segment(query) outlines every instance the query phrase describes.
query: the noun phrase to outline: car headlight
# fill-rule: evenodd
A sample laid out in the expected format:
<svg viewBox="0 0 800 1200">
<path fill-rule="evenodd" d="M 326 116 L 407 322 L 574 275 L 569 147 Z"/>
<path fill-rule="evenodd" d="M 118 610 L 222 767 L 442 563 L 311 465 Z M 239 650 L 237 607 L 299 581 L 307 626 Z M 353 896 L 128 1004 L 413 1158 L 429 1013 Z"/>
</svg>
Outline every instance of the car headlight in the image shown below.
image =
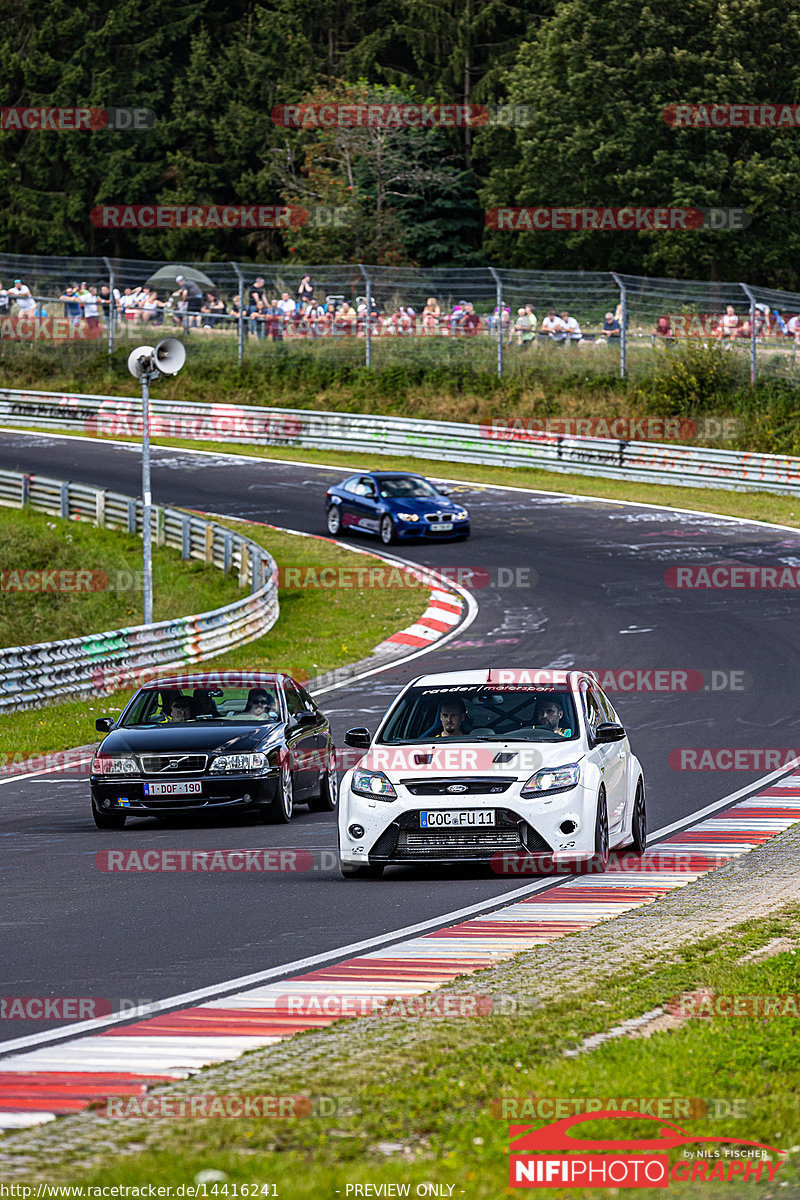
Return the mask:
<svg viewBox="0 0 800 1200">
<path fill-rule="evenodd" d="M 530 777 L 523 786 L 520 793 L 523 798 L 529 798 L 571 789 L 577 785 L 580 779 L 580 763 L 575 763 L 557 767 L 541 769 Z"/>
<path fill-rule="evenodd" d="M 351 790 L 357 794 L 385 801 L 390 801 L 398 797 L 394 787 L 388 778 L 381 772 L 370 771 L 356 768 L 353 773 L 351 784 Z"/>
<path fill-rule="evenodd" d="M 247 771 L 263 769 L 267 764 L 267 754 L 260 753 L 245 753 L 226 755 L 221 755 L 215 758 L 209 768 L 210 772 L 239 771 Z"/>
<path fill-rule="evenodd" d="M 97 775 L 110 774 L 139 774 L 139 769 L 134 759 L 129 757 L 123 757 L 115 758 L 103 756 L 98 756 L 93 758 L 92 767 L 92 773 Z"/>
<path fill-rule="evenodd" d="M 457 521 L 462 521 L 467 520 L 469 515 L 467 511 L 461 511 L 453 514 L 453 519 Z"/>
<path fill-rule="evenodd" d="M 397 513 L 396 515 L 400 521 L 407 522 L 418 522 L 420 518 L 417 514 L 411 513 Z"/>
</svg>

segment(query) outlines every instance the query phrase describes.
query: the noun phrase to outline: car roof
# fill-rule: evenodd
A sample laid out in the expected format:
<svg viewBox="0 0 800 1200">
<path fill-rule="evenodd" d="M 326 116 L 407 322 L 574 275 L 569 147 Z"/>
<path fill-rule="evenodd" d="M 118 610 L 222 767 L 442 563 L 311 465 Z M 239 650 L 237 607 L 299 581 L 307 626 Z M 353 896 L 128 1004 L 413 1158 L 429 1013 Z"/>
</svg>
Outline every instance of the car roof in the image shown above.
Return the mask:
<svg viewBox="0 0 800 1200">
<path fill-rule="evenodd" d="M 183 675 L 161 676 L 142 685 L 140 690 L 164 688 L 173 688 L 194 687 L 199 688 L 222 687 L 248 687 L 285 680 L 291 677 L 281 673 L 255 671 L 251 674 L 244 672 L 224 672 L 193 675 L 187 674 Z"/>
<path fill-rule="evenodd" d="M 502 668 L 492 667 L 479 670 L 472 670 L 436 673 L 419 677 L 413 681 L 413 685 L 426 686 L 467 685 L 484 684 L 492 686 L 504 685 L 512 686 L 516 683 L 526 686 L 537 685 L 544 687 L 555 687 L 568 688 L 574 685 L 580 676 L 589 676 L 590 672 L 574 670 L 560 670 L 546 667 Z"/>
<path fill-rule="evenodd" d="M 415 472 L 402 471 L 396 470 L 392 471 L 385 470 L 381 471 L 373 471 L 365 472 L 376 478 L 403 478 L 426 479 L 427 482 L 427 477 Z"/>
</svg>

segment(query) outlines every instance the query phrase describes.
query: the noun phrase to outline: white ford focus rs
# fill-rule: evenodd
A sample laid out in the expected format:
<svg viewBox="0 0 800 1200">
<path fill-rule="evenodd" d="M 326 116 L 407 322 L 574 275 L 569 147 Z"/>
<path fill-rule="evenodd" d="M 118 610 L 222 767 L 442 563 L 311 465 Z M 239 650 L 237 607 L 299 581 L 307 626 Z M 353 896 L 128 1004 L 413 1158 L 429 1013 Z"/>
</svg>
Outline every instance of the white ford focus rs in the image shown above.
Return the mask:
<svg viewBox="0 0 800 1200">
<path fill-rule="evenodd" d="M 499 863 L 520 858 L 527 863 L 572 864 L 604 871 L 610 850 L 628 847 L 640 854 L 645 850 L 647 825 L 643 771 L 614 708 L 591 672 L 524 669 L 494 669 L 426 675 L 410 682 L 391 705 L 373 738 L 364 727 L 347 732 L 345 744 L 367 750 L 363 758 L 342 780 L 338 822 L 340 867 L 345 878 L 379 878 L 386 865 L 465 862 Z"/>
</svg>

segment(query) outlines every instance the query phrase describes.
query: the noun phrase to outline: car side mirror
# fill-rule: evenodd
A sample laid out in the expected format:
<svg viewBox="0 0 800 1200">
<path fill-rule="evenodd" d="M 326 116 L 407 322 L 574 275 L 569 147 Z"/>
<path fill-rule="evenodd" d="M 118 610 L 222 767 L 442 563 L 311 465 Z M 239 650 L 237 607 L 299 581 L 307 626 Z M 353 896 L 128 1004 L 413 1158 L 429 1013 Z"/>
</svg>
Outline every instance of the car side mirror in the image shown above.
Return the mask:
<svg viewBox="0 0 800 1200">
<path fill-rule="evenodd" d="M 594 740 L 598 743 L 611 743 L 622 740 L 626 737 L 626 731 L 622 725 L 612 722 L 604 722 L 598 724 L 594 733 Z"/>
<path fill-rule="evenodd" d="M 96 719 L 95 723 L 95 727 L 98 732 L 110 732 L 114 725 L 114 722 L 112 718 L 108 717 L 101 717 Z"/>
<path fill-rule="evenodd" d="M 317 724 L 317 718 L 315 714 L 311 712 L 305 711 L 296 715 L 294 719 L 295 725 L 301 727 L 308 727 Z"/>
<path fill-rule="evenodd" d="M 451 493 L 450 489 L 441 486 L 437 487 L 437 491 L 442 495 L 446 497 L 450 497 Z"/>
<path fill-rule="evenodd" d="M 346 732 L 344 740 L 346 745 L 355 748 L 368 749 L 371 743 L 371 736 L 367 728 L 363 727 L 357 727 Z"/>
</svg>

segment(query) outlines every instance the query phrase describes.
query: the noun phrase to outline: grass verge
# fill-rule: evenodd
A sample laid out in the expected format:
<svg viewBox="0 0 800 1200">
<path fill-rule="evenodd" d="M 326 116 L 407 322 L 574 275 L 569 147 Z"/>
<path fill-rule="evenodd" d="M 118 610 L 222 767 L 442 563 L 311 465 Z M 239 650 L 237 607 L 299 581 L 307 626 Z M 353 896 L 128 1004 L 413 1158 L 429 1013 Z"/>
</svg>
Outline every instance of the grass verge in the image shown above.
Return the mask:
<svg viewBox="0 0 800 1200">
<path fill-rule="evenodd" d="M 794 1033 L 797 1017 L 705 1016 L 639 1039 L 621 1037 L 574 1056 L 581 1040 L 702 987 L 722 995 L 785 995 L 800 990 L 797 952 L 793 949 L 753 963 L 741 957 L 778 937 L 798 943 L 800 905 L 788 905 L 774 914 L 737 925 L 724 933 L 666 949 L 654 944 L 647 967 L 618 968 L 602 976 L 588 969 L 581 986 L 565 988 L 541 1002 L 537 995 L 537 951 L 522 955 L 512 963 L 518 998 L 530 1002 L 514 1014 L 455 1019 L 384 1017 L 351 1020 L 246 1057 L 166 1090 L 172 1095 L 307 1095 L 333 1113 L 294 1119 L 103 1121 L 90 1169 L 59 1167 L 58 1179 L 85 1185 L 180 1185 L 207 1168 L 224 1172 L 228 1179 L 207 1195 L 236 1195 L 233 1186 L 270 1184 L 269 1193 L 295 1200 L 355 1193 L 352 1185 L 409 1185 L 412 1197 L 423 1183 L 436 1182 L 441 1194 L 487 1200 L 516 1193 L 508 1184 L 508 1125 L 520 1121 L 537 1127 L 548 1122 L 540 1116 L 510 1117 L 509 1099 L 647 1099 L 673 1102 L 664 1118 L 701 1137 L 742 1138 L 792 1151 L 771 1185 L 760 1183 L 758 1196 L 796 1195 L 800 1145 L 800 1041 Z M 580 1137 L 652 1139 L 656 1125 L 642 1119 L 583 1124 Z M 615 1195 L 610 1189 L 548 1189 L 553 1199 Z M 459 984 L 472 993 L 491 992 L 492 969 Z M 669 1195 L 685 1198 L 705 1188 L 702 1178 L 695 1182 L 671 1181 Z M 725 1197 L 753 1196 L 755 1183 L 727 1182 Z M 696 1144 L 669 1151 L 671 1165 L 703 1148 Z M 67 1147 L 85 1157 L 89 1148 L 73 1132 Z M 665 1194 L 659 1189 L 643 1189 L 643 1199 Z M 44 1167 L 36 1178 L 49 1178 L 53 1168 Z"/>
<path fill-rule="evenodd" d="M 364 341 L 325 339 L 304 343 L 247 342 L 242 368 L 235 366 L 235 343 L 193 335 L 188 339 L 192 370 L 159 383 L 158 395 L 162 400 L 257 405 L 282 405 L 304 409 L 378 413 L 482 423 L 536 419 L 655 420 L 649 440 L 660 440 L 657 423 L 668 417 L 697 423 L 693 444 L 751 451 L 792 454 L 800 453 L 800 416 L 797 404 L 798 366 L 791 347 L 758 347 L 758 384 L 750 386 L 748 344 L 725 347 L 692 342 L 653 350 L 647 338 L 628 341 L 628 380 L 620 380 L 618 347 L 589 345 L 573 350 L 552 346 L 506 347 L 503 378 L 496 378 L 496 346 L 490 342 L 424 338 L 375 340 L 372 368 L 363 366 Z M 6 344 L 0 351 L 4 387 L 28 390 L 129 395 L 131 391 L 126 362 L 134 341 L 123 340 L 110 358 L 103 347 L 72 345 L 68 357 L 62 345 Z M 723 431 L 718 421 L 734 421 Z"/>
<path fill-rule="evenodd" d="M 22 510 L 3 507 L 0 511 L 3 545 L 2 562 L 3 586 L 0 590 L 0 646 L 14 646 L 22 635 L 26 644 L 81 636 L 141 623 L 142 538 L 118 529 L 99 528 L 87 521 L 64 520 L 28 509 Z M 178 550 L 162 547 L 153 547 L 154 617 L 156 621 L 207 611 L 233 602 L 243 596 L 235 577 L 197 560 L 183 561 Z M 28 572 L 43 572 L 44 591 L 27 590 L 23 576 Z"/>
<path fill-rule="evenodd" d="M 365 657 L 383 638 L 413 622 L 426 609 L 429 589 L 390 589 L 292 588 L 280 590 L 281 616 L 276 624 L 266 635 L 238 649 L 199 664 L 196 670 L 280 670 L 306 679 Z M 94 722 L 96 716 L 118 712 L 135 689 L 131 688 L 106 697 L 96 696 L 92 702 L 76 701 L 0 716 L 0 743 L 7 751 L 4 761 L 22 759 L 96 741 Z M 214 518 L 265 547 L 281 566 L 301 563 L 310 568 L 364 566 L 365 559 L 322 539 L 302 538 L 255 524 Z M 196 591 L 187 597 L 184 612 L 202 611 Z M 216 568 L 213 575 L 230 586 Z M 232 599 L 241 594 L 233 583 Z M 81 526 L 90 536 L 95 529 Z M 71 532 L 76 523 L 66 522 Z"/>
</svg>

